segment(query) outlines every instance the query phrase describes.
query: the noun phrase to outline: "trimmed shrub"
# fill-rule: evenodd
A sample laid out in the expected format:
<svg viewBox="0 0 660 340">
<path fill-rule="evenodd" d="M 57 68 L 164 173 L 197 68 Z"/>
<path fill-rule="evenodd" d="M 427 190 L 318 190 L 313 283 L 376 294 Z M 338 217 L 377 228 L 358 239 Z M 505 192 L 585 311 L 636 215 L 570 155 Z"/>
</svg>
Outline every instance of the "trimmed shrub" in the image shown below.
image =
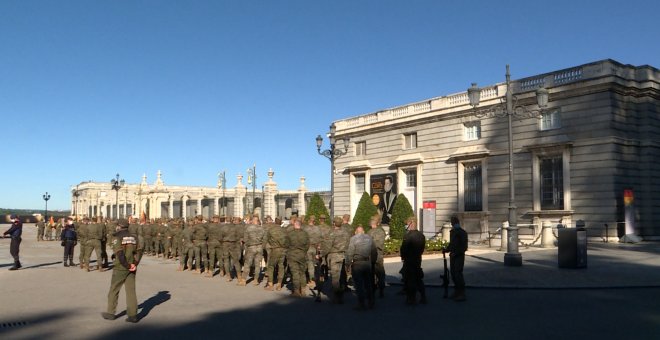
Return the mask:
<svg viewBox="0 0 660 340">
<path fill-rule="evenodd" d="M 323 200 L 319 194 L 315 192 L 310 199 L 310 202 L 306 212 L 306 216 L 312 216 L 312 215 L 316 217 L 316 221 L 318 222 L 321 215 L 326 215 L 326 224 L 331 226 L 332 221 L 332 217 L 330 216 L 327 208 Z"/>
<path fill-rule="evenodd" d="M 392 238 L 402 240 L 405 233 L 406 220 L 410 217 L 414 216 L 414 213 L 412 207 L 407 199 L 403 194 L 399 194 L 397 198 L 392 211 L 392 215 L 389 226 L 390 228 L 390 237 Z"/>
<path fill-rule="evenodd" d="M 372 216 L 378 214 L 378 210 L 371 199 L 370 195 L 366 192 L 364 192 L 360 200 L 352 221 L 353 228 L 357 228 L 358 224 L 362 226 L 366 233 L 370 228 L 369 221 Z"/>
</svg>

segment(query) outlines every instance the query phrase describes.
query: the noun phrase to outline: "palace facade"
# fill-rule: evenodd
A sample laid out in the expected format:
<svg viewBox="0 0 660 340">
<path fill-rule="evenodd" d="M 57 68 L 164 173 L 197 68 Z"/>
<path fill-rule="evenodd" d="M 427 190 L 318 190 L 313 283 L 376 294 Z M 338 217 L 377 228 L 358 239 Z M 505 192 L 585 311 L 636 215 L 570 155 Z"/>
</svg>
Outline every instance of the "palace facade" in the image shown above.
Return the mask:
<svg viewBox="0 0 660 340">
<path fill-rule="evenodd" d="M 213 215 L 228 216 L 243 216 L 250 213 L 262 216 L 282 217 L 287 218 L 294 212 L 304 215 L 311 196 L 317 192 L 327 204 L 331 194 L 327 191 L 309 191 L 305 186 L 305 178 L 301 176 L 299 189 L 291 190 L 280 190 L 273 180 L 274 173 L 271 168 L 268 173 L 268 180 L 259 188 L 254 188 L 243 185 L 243 178 L 240 174 L 236 176 L 237 184 L 233 187 L 223 188 L 222 183 L 219 179 L 216 187 L 165 185 L 162 178 L 162 173 L 158 171 L 155 182 L 151 184 L 147 183 L 147 177 L 143 174 L 141 183 L 135 184 L 126 183 L 118 190 L 113 190 L 111 182 L 83 182 L 71 188 L 71 211 L 74 216 L 85 217 L 124 218 L 128 216 L 139 217 L 143 215 L 149 219 L 162 218 L 182 218 L 186 219 L 199 215 L 209 218 Z"/>
<path fill-rule="evenodd" d="M 529 226 L 536 235 L 544 222 L 573 226 L 578 219 L 584 221 L 591 237 L 620 237 L 625 212 L 624 191 L 634 194 L 634 225 L 635 233 L 646 238 L 658 238 L 660 233 L 660 73 L 655 67 L 625 65 L 610 59 L 512 81 L 511 86 L 515 106 L 537 113 L 533 116 L 515 117 L 512 124 L 514 177 L 518 224 L 522 230 Z M 406 196 L 424 224 L 422 228 L 426 234 L 437 234 L 453 214 L 458 216 L 472 239 L 484 239 L 507 221 L 509 202 L 509 179 L 508 124 L 506 115 L 494 108 L 505 101 L 506 83 L 481 87 L 481 103 L 475 108 L 470 105 L 468 92 L 447 95 L 335 121 L 336 139 L 350 138 L 348 154 L 335 159 L 335 214 L 354 213 L 363 192 L 382 195 L 384 178 L 389 176 L 394 180 L 393 190 Z M 536 104 L 535 91 L 542 87 L 549 91 L 549 101 L 543 109 Z"/>
</svg>

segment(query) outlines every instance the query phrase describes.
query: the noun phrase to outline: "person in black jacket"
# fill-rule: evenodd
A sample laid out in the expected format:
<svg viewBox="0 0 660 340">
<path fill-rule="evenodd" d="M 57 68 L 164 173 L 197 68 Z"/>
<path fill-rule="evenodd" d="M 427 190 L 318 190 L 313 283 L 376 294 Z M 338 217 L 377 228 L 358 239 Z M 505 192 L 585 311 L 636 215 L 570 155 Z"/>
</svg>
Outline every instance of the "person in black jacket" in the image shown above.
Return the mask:
<svg viewBox="0 0 660 340">
<path fill-rule="evenodd" d="M 465 292 L 465 281 L 463 276 L 463 272 L 465 257 L 465 253 L 468 248 L 468 237 L 466 231 L 460 227 L 460 223 L 457 217 L 452 217 L 451 222 L 452 228 L 450 232 L 450 242 L 446 251 L 450 252 L 450 271 L 452 279 L 454 283 L 455 290 L 451 297 L 456 301 L 466 301 Z"/>
<path fill-rule="evenodd" d="M 10 253 L 14 260 L 14 266 L 8 269 L 11 270 L 16 270 L 22 267 L 19 258 L 19 252 L 20 244 L 22 240 L 22 223 L 18 217 L 19 216 L 11 215 L 12 226 L 8 230 L 4 232 L 3 236 L 8 235 L 11 237 L 10 249 Z"/>
<path fill-rule="evenodd" d="M 72 219 L 68 218 L 60 236 L 62 243 L 61 243 L 64 248 L 63 264 L 65 267 L 74 266 L 73 259 L 73 254 L 75 246 L 77 243 L 77 236 Z"/>
<path fill-rule="evenodd" d="M 402 272 L 404 283 L 404 288 L 406 295 L 406 304 L 416 304 L 416 293 L 420 292 L 420 303 L 424 304 L 427 302 L 425 292 L 425 286 L 423 280 L 424 273 L 421 266 L 422 260 L 422 253 L 424 252 L 426 239 L 422 232 L 417 229 L 417 218 L 411 217 L 407 220 L 408 230 L 404 237 L 400 250 L 400 255 L 403 262 L 403 267 Z"/>
</svg>

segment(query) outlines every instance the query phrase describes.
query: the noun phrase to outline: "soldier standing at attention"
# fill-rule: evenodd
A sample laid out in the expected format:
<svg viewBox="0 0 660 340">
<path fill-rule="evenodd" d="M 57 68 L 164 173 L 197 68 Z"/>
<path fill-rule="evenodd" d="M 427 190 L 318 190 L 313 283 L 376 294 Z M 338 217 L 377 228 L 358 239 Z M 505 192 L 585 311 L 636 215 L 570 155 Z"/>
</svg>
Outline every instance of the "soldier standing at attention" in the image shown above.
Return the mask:
<svg viewBox="0 0 660 340">
<path fill-rule="evenodd" d="M 239 285 L 243 280 L 240 261 L 241 253 L 241 245 L 240 245 L 242 234 L 240 225 L 241 221 L 240 217 L 232 217 L 232 223 L 223 225 L 222 232 L 224 269 L 227 276 L 226 282 L 230 282 L 233 280 L 231 272 L 233 268 L 238 278 Z"/>
<path fill-rule="evenodd" d="M 219 262 L 219 267 L 223 271 L 222 260 L 222 255 L 221 226 L 219 222 L 219 216 L 214 215 L 212 219 L 212 223 L 208 223 L 208 249 L 209 259 L 206 274 L 207 277 L 213 277 L 215 270 L 215 266 L 216 262 Z"/>
<path fill-rule="evenodd" d="M 88 225 L 90 221 L 89 218 L 84 218 L 82 223 L 75 225 L 77 228 L 76 232 L 77 236 L 77 242 L 80 246 L 79 253 L 79 265 L 81 269 L 85 268 L 86 262 L 85 263 L 86 257 L 86 244 L 88 237 Z"/>
<path fill-rule="evenodd" d="M 295 297 L 303 297 L 302 288 L 306 282 L 306 278 L 305 274 L 306 270 L 306 254 L 309 248 L 309 238 L 306 232 L 301 229 L 301 221 L 297 219 L 293 221 L 293 229 L 288 233 L 289 245 L 286 256 L 288 264 L 290 268 L 292 279 L 293 290 L 291 295 Z"/>
<path fill-rule="evenodd" d="M 120 229 L 116 234 L 112 244 L 115 255 L 112 277 L 108 297 L 107 311 L 101 314 L 103 318 L 109 320 L 114 320 L 118 301 L 118 296 L 122 286 L 125 286 L 127 310 L 126 311 L 127 317 L 126 321 L 133 323 L 138 322 L 137 311 L 138 307 L 136 293 L 136 274 L 139 258 L 137 251 L 138 247 L 138 236 L 128 232 L 129 222 L 124 219 L 119 219 L 118 224 Z"/>
<path fill-rule="evenodd" d="M 152 224 L 146 223 L 142 225 L 142 229 L 144 241 L 144 250 L 145 254 L 150 255 L 152 254 L 153 250 L 153 228 Z"/>
<path fill-rule="evenodd" d="M 268 282 L 264 289 L 273 291 L 274 287 L 278 292 L 281 288 L 284 282 L 285 273 L 284 264 L 285 255 L 289 245 L 289 240 L 286 231 L 281 226 L 281 220 L 277 217 L 274 224 L 269 224 L 266 231 L 264 242 L 268 255 L 268 261 L 266 273 Z M 278 279 L 280 280 L 275 280 L 275 268 L 277 265 Z M 274 283 L 278 283 L 276 288 Z"/>
<path fill-rule="evenodd" d="M 369 230 L 368 235 L 372 237 L 375 246 L 377 250 L 377 258 L 374 265 L 374 273 L 376 277 L 377 281 L 377 287 L 379 291 L 379 297 L 382 298 L 384 297 L 385 280 L 384 258 L 384 246 L 386 234 L 379 222 L 380 220 L 380 216 L 375 214 L 370 220 L 370 225 L 371 229 Z"/>
<path fill-rule="evenodd" d="M 182 251 L 180 257 L 180 265 L 177 271 L 184 271 L 187 267 L 187 269 L 192 270 L 192 265 L 194 253 L 192 238 L 193 237 L 194 225 L 192 221 L 188 222 L 185 222 L 182 233 L 182 240 L 181 247 Z"/>
<path fill-rule="evenodd" d="M 57 222 L 55 228 L 55 240 L 60 240 L 62 228 L 65 222 L 64 223 L 64 218 L 60 218 Z"/>
<path fill-rule="evenodd" d="M 207 256 L 208 252 L 207 243 L 208 236 L 207 227 L 204 221 L 202 216 L 196 216 L 196 222 L 195 227 L 193 231 L 193 246 L 196 265 L 195 272 L 201 274 L 202 270 L 209 271 Z"/>
<path fill-rule="evenodd" d="M 265 233 L 265 229 L 261 224 L 258 216 L 253 216 L 251 222 L 251 224 L 247 225 L 244 233 L 245 251 L 243 267 L 243 281 L 238 284 L 241 285 L 245 285 L 246 281 L 249 276 L 251 267 L 254 266 L 254 277 L 253 281 L 254 285 L 258 285 L 260 277 L 262 271 L 261 264 L 263 256 L 263 242 Z"/>
<path fill-rule="evenodd" d="M 52 233 L 54 226 L 54 222 L 52 222 L 52 218 L 51 216 L 51 221 L 48 222 L 46 226 L 45 235 L 45 239 L 48 241 L 52 241 Z"/>
<path fill-rule="evenodd" d="M 318 226 L 313 224 L 314 222 L 314 216 L 312 215 L 309 220 L 311 220 L 309 224 L 304 226 L 303 230 L 308 234 L 310 245 L 307 251 L 307 277 L 309 278 L 307 281 L 307 287 L 314 288 L 315 286 L 320 284 L 320 282 L 314 282 L 313 280 L 315 276 L 315 267 L 317 260 L 317 253 L 320 249 L 322 239 L 321 230 Z"/>
<path fill-rule="evenodd" d="M 116 220 L 109 220 L 104 224 L 102 225 L 103 229 L 103 233 L 104 237 L 101 241 L 101 248 L 102 268 L 108 268 L 108 261 L 107 246 L 108 240 L 112 241 L 113 234 L 117 231 L 117 225 Z"/>
<path fill-rule="evenodd" d="M 345 254 L 350 238 L 350 236 L 341 228 L 342 220 L 340 217 L 336 217 L 333 221 L 334 223 L 334 227 L 324 242 L 322 248 L 321 256 L 327 256 L 327 262 L 331 278 L 333 295 L 332 299 L 333 303 L 343 304 L 343 295 L 345 284 L 345 267 L 344 269 Z"/>
<path fill-rule="evenodd" d="M 85 245 L 85 264 L 84 268 L 88 273 L 90 270 L 90 262 L 92 251 L 95 251 L 96 255 L 97 269 L 101 272 L 103 271 L 101 264 L 102 260 L 100 254 L 101 256 L 101 241 L 104 237 L 104 229 L 102 223 L 92 223 L 87 226 L 87 239 Z"/>
<path fill-rule="evenodd" d="M 375 303 L 374 298 L 374 293 L 373 280 L 374 274 L 372 268 L 377 259 L 378 255 L 376 247 L 373 240 L 370 236 L 364 234 L 364 229 L 361 227 L 356 228 L 355 235 L 351 237 L 346 254 L 346 262 L 350 268 L 354 281 L 356 291 L 358 298 L 358 306 L 354 309 L 359 310 L 366 310 L 365 299 L 367 300 L 369 308 L 373 308 Z"/>
<path fill-rule="evenodd" d="M 44 241 L 44 238 L 45 224 L 43 220 L 39 220 L 36 225 L 38 230 L 37 235 L 37 241 Z"/>
</svg>

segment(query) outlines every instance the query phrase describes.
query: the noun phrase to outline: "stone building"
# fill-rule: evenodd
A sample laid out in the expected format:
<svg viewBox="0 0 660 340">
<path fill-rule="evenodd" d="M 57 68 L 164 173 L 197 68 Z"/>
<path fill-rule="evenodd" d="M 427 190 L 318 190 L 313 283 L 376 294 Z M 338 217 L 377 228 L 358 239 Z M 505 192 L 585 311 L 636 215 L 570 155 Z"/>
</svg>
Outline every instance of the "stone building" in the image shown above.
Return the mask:
<svg viewBox="0 0 660 340">
<path fill-rule="evenodd" d="M 660 237 L 660 168 L 660 74 L 655 67 L 625 65 L 613 60 L 603 60 L 585 65 L 511 81 L 514 105 L 533 111 L 540 115 L 512 120 L 513 158 L 518 225 L 537 234 L 543 221 L 571 226 L 578 220 L 584 220 L 591 236 L 604 237 L 607 229 L 610 237 L 620 236 L 624 214 L 624 189 L 634 192 L 635 232 L 646 238 Z M 506 117 L 483 113 L 505 102 L 506 83 L 482 87 L 480 105 L 475 109 L 469 104 L 468 91 L 434 98 L 393 108 L 335 121 L 336 139 L 350 138 L 349 153 L 335 161 L 335 214 L 354 213 L 362 193 L 366 191 L 373 195 L 382 190 L 385 176 L 392 176 L 395 191 L 406 196 L 422 220 L 422 208 L 426 201 L 436 218 L 422 227 L 426 233 L 437 233 L 452 215 L 457 215 L 473 239 L 485 238 L 507 220 L 509 202 L 508 153 L 508 125 Z M 549 102 L 543 110 L 536 104 L 535 91 L 541 86 L 549 91 Z"/>
<path fill-rule="evenodd" d="M 143 215 L 150 219 L 159 218 L 188 218 L 201 215 L 207 218 L 213 215 L 230 216 L 243 216 L 250 213 L 266 216 L 289 218 L 294 211 L 303 216 L 312 195 L 318 193 L 328 205 L 331 194 L 327 191 L 309 191 L 305 186 L 305 178 L 301 176 L 299 189 L 281 191 L 273 180 L 274 173 L 271 168 L 268 172 L 268 179 L 260 188 L 243 185 L 243 175 L 236 175 L 236 186 L 223 188 L 220 178 L 216 187 L 166 185 L 162 178 L 162 173 L 158 171 L 156 180 L 152 185 L 148 184 L 146 175 L 142 175 L 142 181 L 138 184 L 127 183 L 118 190 L 113 190 L 111 182 L 83 182 L 71 188 L 71 210 L 73 215 L 80 217 L 95 217 L 99 216 L 112 218 L 132 216 L 139 217 Z"/>
</svg>

